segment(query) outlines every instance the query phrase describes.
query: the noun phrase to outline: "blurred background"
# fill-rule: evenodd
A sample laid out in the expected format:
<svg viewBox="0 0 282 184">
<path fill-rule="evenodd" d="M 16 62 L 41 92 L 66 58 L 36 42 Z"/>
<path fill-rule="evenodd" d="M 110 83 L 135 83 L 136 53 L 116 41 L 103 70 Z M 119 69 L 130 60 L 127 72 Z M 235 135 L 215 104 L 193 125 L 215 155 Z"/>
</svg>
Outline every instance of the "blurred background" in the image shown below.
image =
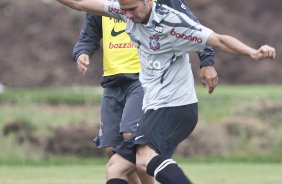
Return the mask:
<svg viewBox="0 0 282 184">
<path fill-rule="evenodd" d="M 1 22 L 0 35 L 1 41 L 0 46 L 1 64 L 0 81 L 9 87 L 33 87 L 44 86 L 44 87 L 80 85 L 99 85 L 102 65 L 100 52 L 94 56 L 95 63 L 91 65 L 90 70 L 85 78 L 82 81 L 77 71 L 71 57 L 73 45 L 78 38 L 81 25 L 85 13 L 73 11 L 51 0 L 33 0 L 27 1 L 5 0 L 1 0 L 0 5 L 1 11 L 0 18 Z M 280 10 L 282 6 L 282 0 L 250 0 L 246 1 L 242 0 L 233 1 L 221 0 L 212 1 L 210 0 L 191 0 L 190 4 L 193 11 L 202 23 L 219 33 L 232 35 L 242 40 L 251 46 L 257 48 L 261 45 L 266 43 L 274 46 L 277 50 L 277 57 L 276 61 L 280 61 L 282 45 L 281 43 L 282 37 L 281 33 L 282 27 L 282 23 L 280 20 L 282 13 Z M 216 68 L 219 74 L 221 84 L 229 83 L 230 84 L 254 83 L 265 84 L 280 84 L 282 79 L 281 62 L 254 62 L 247 58 L 227 55 L 217 51 L 216 60 Z M 198 58 L 194 58 L 195 73 L 199 72 L 198 67 Z M 196 74 L 196 79 L 199 79 Z"/>
<path fill-rule="evenodd" d="M 80 76 L 72 59 L 72 48 L 79 37 L 79 33 L 85 13 L 73 11 L 52 0 L 31 0 L 27 1 L 7 0 L 0 0 L 0 7 L 0 131 L 0 165 L 28 164 L 69 163 L 93 163 L 92 159 L 97 159 L 102 173 L 105 156 L 103 152 L 95 148 L 92 141 L 98 131 L 101 92 L 100 81 L 102 73 L 102 48 L 94 55 L 86 76 Z M 192 135 L 179 146 L 176 156 L 180 159 L 200 162 L 213 161 L 275 163 L 282 163 L 282 74 L 281 69 L 282 31 L 282 0 L 239 0 L 235 1 L 223 0 L 190 0 L 189 4 L 201 23 L 221 34 L 233 35 L 256 49 L 263 44 L 268 44 L 276 48 L 277 56 L 276 62 L 268 61 L 253 61 L 247 58 L 234 56 L 217 51 L 215 67 L 219 76 L 219 85 L 213 94 L 209 95 L 206 88 L 200 87 L 199 76 L 199 62 L 196 54 L 191 54 L 195 81 L 196 81 L 200 112 L 198 127 Z M 4 180 L 5 176 L 0 174 L 0 183 L 13 183 L 11 179 Z M 279 183 L 282 179 L 277 176 L 270 183 Z M 278 171 L 282 171 L 280 164 Z"/>
</svg>

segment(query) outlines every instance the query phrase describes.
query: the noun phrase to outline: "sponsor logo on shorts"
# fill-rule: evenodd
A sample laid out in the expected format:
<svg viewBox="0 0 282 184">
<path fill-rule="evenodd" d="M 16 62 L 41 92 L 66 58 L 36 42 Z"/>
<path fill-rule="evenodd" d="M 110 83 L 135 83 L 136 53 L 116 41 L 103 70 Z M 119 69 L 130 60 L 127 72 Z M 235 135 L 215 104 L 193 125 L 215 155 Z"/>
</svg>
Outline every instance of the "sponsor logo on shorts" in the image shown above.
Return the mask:
<svg viewBox="0 0 282 184">
<path fill-rule="evenodd" d="M 160 39 L 159 36 L 155 35 L 149 37 L 150 40 L 149 45 L 151 50 L 155 51 L 159 49 L 160 49 L 160 44 L 158 40 Z"/>
<path fill-rule="evenodd" d="M 103 136 L 103 126 L 104 128 L 103 123 L 100 123 L 99 134 L 98 136 L 101 137 Z"/>
<path fill-rule="evenodd" d="M 145 136 L 143 135 L 135 137 L 135 140 L 137 140 Z"/>
<path fill-rule="evenodd" d="M 185 10 L 186 10 L 186 6 L 182 3 L 181 4 L 181 8 Z"/>
<path fill-rule="evenodd" d="M 170 33 L 171 35 L 176 37 L 177 38 L 186 40 L 195 42 L 200 43 L 202 43 L 203 40 L 201 40 L 203 39 L 195 36 L 187 35 L 179 33 L 178 33 L 173 29 L 175 28 L 173 28 Z"/>
</svg>

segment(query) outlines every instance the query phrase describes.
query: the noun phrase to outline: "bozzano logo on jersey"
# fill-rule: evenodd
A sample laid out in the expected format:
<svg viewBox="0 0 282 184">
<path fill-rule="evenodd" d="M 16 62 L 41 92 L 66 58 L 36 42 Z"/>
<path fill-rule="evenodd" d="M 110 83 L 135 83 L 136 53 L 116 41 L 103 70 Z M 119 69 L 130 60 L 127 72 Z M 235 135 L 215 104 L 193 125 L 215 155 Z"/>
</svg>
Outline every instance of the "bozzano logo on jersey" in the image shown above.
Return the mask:
<svg viewBox="0 0 282 184">
<path fill-rule="evenodd" d="M 178 33 L 173 29 L 175 28 L 173 28 L 170 33 L 171 35 L 176 37 L 177 38 L 183 39 L 186 40 L 193 41 L 198 43 L 202 43 L 202 38 L 201 38 L 194 36 L 189 35 L 189 36 L 184 34 Z"/>
<path fill-rule="evenodd" d="M 136 46 L 132 43 L 131 42 L 127 43 L 114 43 L 110 42 L 109 45 L 109 49 L 117 49 L 132 48 L 136 48 Z"/>
<path fill-rule="evenodd" d="M 110 6 L 108 8 L 109 13 L 110 12 L 112 12 L 117 13 L 123 15 L 125 15 L 124 11 L 120 9 Z"/>
</svg>

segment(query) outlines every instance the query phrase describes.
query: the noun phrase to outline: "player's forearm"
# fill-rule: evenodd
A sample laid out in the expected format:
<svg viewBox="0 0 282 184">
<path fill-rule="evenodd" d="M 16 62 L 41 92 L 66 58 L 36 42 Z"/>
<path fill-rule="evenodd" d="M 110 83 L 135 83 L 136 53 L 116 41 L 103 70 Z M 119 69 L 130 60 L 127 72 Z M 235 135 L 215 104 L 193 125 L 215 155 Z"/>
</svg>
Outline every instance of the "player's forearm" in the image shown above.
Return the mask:
<svg viewBox="0 0 282 184">
<path fill-rule="evenodd" d="M 59 2 L 73 9 L 80 11 L 82 11 L 82 7 L 80 6 L 80 2 L 84 0 L 56 0 Z"/>
<path fill-rule="evenodd" d="M 212 44 L 211 45 L 220 49 L 226 52 L 233 54 L 246 56 L 251 57 L 256 51 L 256 50 L 248 46 L 242 42 L 235 38 L 227 35 L 220 35 L 216 34 L 212 39 L 208 41 L 208 44 Z"/>
<path fill-rule="evenodd" d="M 96 15 L 105 15 L 104 8 L 105 0 L 56 0 L 59 2 L 75 10 L 88 12 L 93 14 Z"/>
<path fill-rule="evenodd" d="M 90 58 L 91 58 L 94 53 L 100 48 L 100 41 L 102 38 L 102 17 L 100 16 L 95 16 L 89 13 L 87 13 L 85 17 L 84 22 L 82 28 L 80 32 L 80 38 L 75 45 L 73 51 L 73 61 L 77 62 L 78 57 L 83 53 L 87 54 Z"/>
</svg>

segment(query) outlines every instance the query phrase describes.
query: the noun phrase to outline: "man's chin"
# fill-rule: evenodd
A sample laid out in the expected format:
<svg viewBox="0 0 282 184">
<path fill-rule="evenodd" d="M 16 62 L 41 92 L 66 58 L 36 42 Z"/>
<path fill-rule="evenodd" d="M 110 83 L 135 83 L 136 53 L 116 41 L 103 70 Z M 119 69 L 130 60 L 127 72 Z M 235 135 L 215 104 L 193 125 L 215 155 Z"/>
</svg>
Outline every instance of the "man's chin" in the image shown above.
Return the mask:
<svg viewBox="0 0 282 184">
<path fill-rule="evenodd" d="M 142 20 L 138 19 L 130 19 L 135 23 L 142 23 Z"/>
</svg>

